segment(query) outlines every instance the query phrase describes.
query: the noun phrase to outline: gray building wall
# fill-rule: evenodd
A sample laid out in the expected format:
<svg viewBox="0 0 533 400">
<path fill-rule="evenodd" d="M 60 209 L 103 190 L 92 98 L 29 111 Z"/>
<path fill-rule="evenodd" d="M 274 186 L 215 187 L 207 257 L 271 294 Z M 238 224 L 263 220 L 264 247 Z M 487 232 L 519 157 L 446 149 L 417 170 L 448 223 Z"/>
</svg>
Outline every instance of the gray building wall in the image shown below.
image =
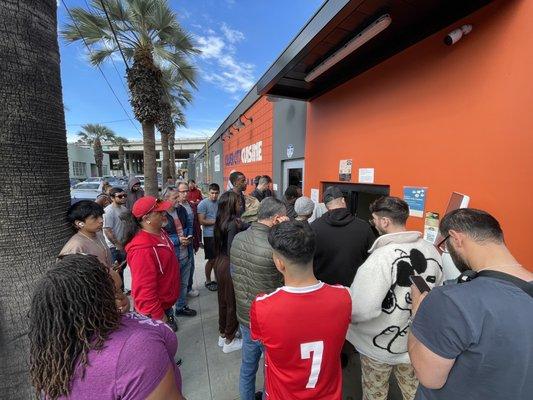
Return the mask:
<svg viewBox="0 0 533 400">
<path fill-rule="evenodd" d="M 290 160 L 303 159 L 305 155 L 305 141 L 306 123 L 307 103 L 304 101 L 300 101 L 284 99 L 278 99 L 274 105 L 274 118 L 273 125 L 274 129 L 273 142 L 273 182 L 278 185 L 278 190 L 276 193 L 279 199 L 283 195 L 282 190 L 283 185 L 282 166 L 283 161 Z M 294 151 L 292 157 L 288 157 L 287 152 L 289 145 L 293 145 Z"/>
<path fill-rule="evenodd" d="M 210 170 L 209 182 L 205 183 L 217 183 L 220 187 L 222 192 L 223 188 L 223 172 L 224 168 L 223 159 L 223 149 L 222 142 L 219 137 L 218 139 L 210 145 L 209 150 L 210 158 L 209 156 L 210 162 L 209 166 Z"/>
<path fill-rule="evenodd" d="M 80 145 L 73 143 L 69 143 L 67 146 L 68 150 L 69 176 L 70 178 L 85 179 L 89 177 L 97 176 L 96 164 L 93 149 L 89 147 Z M 102 165 L 104 175 L 109 175 L 111 171 L 109 155 L 104 152 Z M 74 164 L 74 163 L 76 163 L 76 168 Z"/>
</svg>

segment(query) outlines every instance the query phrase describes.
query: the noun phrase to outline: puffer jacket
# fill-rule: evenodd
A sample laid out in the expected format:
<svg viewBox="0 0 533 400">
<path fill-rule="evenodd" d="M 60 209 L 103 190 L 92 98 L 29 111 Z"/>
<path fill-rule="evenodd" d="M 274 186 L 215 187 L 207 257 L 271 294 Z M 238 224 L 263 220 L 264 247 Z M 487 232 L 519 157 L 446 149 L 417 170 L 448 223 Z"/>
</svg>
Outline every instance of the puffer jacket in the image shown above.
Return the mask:
<svg viewBox="0 0 533 400">
<path fill-rule="evenodd" d="M 277 270 L 274 264 L 272 256 L 272 249 L 268 241 L 269 227 L 258 222 L 252 222 L 251 228 L 236 235 L 233 241 L 230 252 L 230 261 L 233 266 L 232 275 L 236 300 L 237 319 L 242 324 L 249 327 L 250 323 L 249 313 L 251 304 L 258 294 L 267 294 L 272 292 L 283 285 L 283 277 Z"/>
</svg>

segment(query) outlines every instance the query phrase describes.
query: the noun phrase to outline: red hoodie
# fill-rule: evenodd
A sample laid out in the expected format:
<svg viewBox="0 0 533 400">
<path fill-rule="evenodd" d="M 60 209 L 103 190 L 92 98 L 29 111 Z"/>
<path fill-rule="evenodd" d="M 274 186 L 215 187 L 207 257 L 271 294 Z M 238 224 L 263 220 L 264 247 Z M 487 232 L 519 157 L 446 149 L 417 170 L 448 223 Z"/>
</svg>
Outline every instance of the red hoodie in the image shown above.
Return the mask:
<svg viewBox="0 0 533 400">
<path fill-rule="evenodd" d="M 178 261 L 174 251 L 174 247 L 167 235 L 162 229 L 160 238 L 141 229 L 125 247 L 127 254 L 127 262 L 131 270 L 132 278 L 132 294 L 135 304 L 135 309 L 140 313 L 155 319 L 163 320 L 166 310 L 172 307 L 178 298 L 180 285 L 180 270 Z"/>
</svg>

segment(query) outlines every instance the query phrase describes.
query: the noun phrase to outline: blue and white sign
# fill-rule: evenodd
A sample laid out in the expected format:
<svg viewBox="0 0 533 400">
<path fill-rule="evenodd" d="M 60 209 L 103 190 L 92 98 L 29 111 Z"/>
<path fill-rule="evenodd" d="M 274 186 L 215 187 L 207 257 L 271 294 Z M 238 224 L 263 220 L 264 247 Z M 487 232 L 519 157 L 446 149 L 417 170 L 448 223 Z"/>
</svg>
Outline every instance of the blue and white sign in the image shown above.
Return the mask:
<svg viewBox="0 0 533 400">
<path fill-rule="evenodd" d="M 404 200 L 409 206 L 409 215 L 416 217 L 424 217 L 425 204 L 427 195 L 427 187 L 404 187 L 404 192 L 403 196 Z"/>
<path fill-rule="evenodd" d="M 294 146 L 291 144 L 290 143 L 287 147 L 287 151 L 286 153 L 288 158 L 292 158 L 294 154 Z"/>
</svg>

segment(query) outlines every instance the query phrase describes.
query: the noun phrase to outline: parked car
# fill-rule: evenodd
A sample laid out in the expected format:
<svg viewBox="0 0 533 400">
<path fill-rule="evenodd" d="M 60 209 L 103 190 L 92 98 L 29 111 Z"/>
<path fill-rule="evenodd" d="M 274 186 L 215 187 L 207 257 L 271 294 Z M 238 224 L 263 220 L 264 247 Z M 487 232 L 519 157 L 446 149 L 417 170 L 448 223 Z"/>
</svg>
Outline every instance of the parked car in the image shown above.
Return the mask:
<svg viewBox="0 0 533 400">
<path fill-rule="evenodd" d="M 70 183 L 70 188 L 72 188 L 77 184 L 81 182 L 79 179 L 73 178 L 71 178 L 69 179 Z"/>
<path fill-rule="evenodd" d="M 85 181 L 77 184 L 71 189 L 71 204 L 81 200 L 95 200 L 96 198 L 102 191 L 103 182 L 89 182 Z"/>
</svg>

